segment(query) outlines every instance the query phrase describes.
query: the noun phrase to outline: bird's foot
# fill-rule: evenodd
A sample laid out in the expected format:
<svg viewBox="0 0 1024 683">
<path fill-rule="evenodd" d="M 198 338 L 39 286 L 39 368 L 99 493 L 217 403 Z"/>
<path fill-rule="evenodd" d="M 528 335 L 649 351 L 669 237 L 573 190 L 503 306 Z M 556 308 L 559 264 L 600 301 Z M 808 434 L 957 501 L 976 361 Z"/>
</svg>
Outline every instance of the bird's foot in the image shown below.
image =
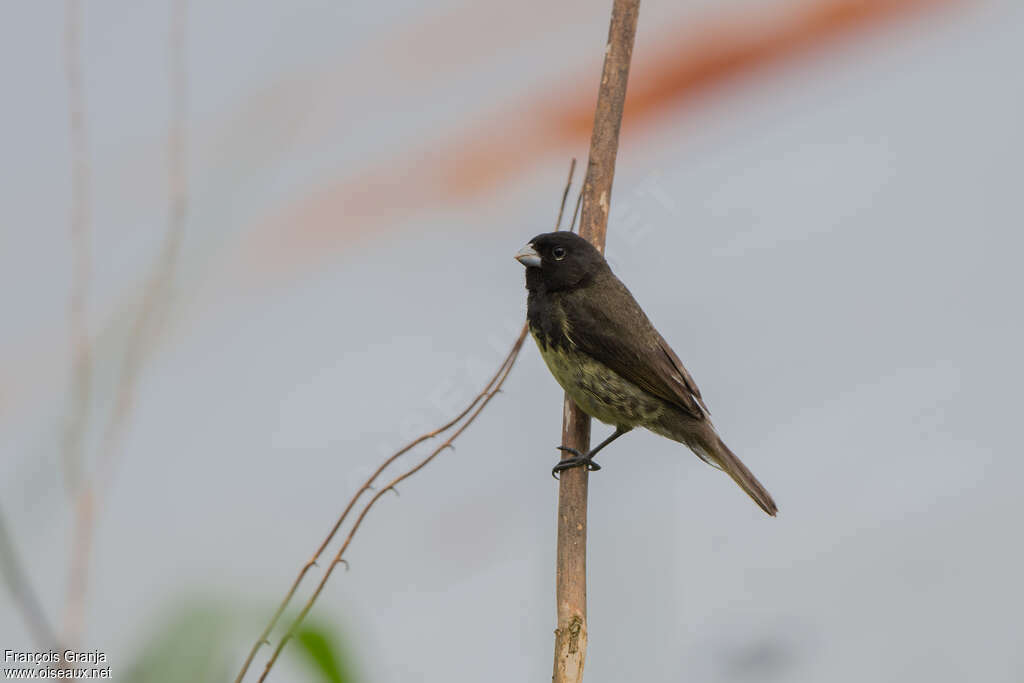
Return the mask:
<svg viewBox="0 0 1024 683">
<path fill-rule="evenodd" d="M 552 468 L 552 476 L 558 480 L 558 472 L 577 467 L 584 466 L 590 471 L 597 471 L 601 469 L 601 466 L 593 460 L 593 456 L 588 454 L 586 455 L 582 454 L 576 449 L 564 446 L 559 446 L 558 449 L 571 454 L 575 457 L 567 458 L 562 460 Z"/>
</svg>

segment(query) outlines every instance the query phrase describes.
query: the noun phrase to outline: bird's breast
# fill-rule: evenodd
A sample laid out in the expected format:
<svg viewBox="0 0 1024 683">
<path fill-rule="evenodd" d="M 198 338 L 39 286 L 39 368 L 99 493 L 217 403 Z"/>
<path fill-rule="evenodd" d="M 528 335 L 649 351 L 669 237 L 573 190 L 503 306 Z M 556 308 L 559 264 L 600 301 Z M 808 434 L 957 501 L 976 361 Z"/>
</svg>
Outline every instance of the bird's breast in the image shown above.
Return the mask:
<svg viewBox="0 0 1024 683">
<path fill-rule="evenodd" d="M 592 417 L 608 424 L 630 428 L 651 423 L 661 415 L 664 409 L 662 401 L 647 393 L 606 366 L 580 350 L 571 340 L 571 331 L 562 330 L 560 335 L 546 336 L 543 329 L 536 328 L 531 324 L 531 333 L 537 344 L 546 365 L 556 380 L 582 410 Z"/>
</svg>

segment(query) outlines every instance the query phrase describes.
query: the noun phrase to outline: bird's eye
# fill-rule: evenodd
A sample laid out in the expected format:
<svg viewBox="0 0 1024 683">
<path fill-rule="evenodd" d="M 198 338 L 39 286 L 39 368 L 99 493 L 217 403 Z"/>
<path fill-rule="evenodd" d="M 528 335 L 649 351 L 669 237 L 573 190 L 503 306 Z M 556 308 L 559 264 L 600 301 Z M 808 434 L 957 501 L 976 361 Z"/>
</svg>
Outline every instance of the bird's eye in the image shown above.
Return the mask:
<svg viewBox="0 0 1024 683">
<path fill-rule="evenodd" d="M 552 254 L 556 260 L 561 260 L 565 257 L 566 253 L 566 248 L 559 246 L 552 249 Z"/>
</svg>

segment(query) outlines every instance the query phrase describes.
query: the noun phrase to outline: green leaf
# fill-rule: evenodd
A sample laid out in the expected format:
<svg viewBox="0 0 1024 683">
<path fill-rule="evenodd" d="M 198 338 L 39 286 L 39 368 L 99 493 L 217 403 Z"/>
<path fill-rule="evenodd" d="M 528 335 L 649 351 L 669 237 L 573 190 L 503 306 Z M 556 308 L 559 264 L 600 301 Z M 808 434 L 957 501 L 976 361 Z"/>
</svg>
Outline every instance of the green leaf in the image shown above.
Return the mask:
<svg viewBox="0 0 1024 683">
<path fill-rule="evenodd" d="M 254 606 L 217 598 L 196 596 L 179 599 L 156 620 L 143 636 L 135 657 L 122 665 L 112 664 L 113 679 L 142 683 L 221 683 L 234 679 L 241 664 L 239 642 L 248 651 L 255 629 L 262 626 L 270 611 L 266 605 Z M 314 673 L 308 681 L 319 683 L 354 683 L 357 679 L 353 662 L 336 630 L 328 624 L 310 620 L 297 631 L 285 651 L 289 666 L 303 665 Z M 254 661 L 246 680 L 256 680 L 273 648 L 263 647 Z M 296 615 L 286 613 L 271 639 L 275 647 L 282 632 Z"/>
<path fill-rule="evenodd" d="M 304 625 L 296 634 L 295 639 L 297 647 L 296 653 L 301 653 L 303 657 L 324 683 L 353 683 L 355 679 L 351 671 L 351 666 L 340 645 L 340 639 L 325 626 L 321 624 Z"/>
</svg>

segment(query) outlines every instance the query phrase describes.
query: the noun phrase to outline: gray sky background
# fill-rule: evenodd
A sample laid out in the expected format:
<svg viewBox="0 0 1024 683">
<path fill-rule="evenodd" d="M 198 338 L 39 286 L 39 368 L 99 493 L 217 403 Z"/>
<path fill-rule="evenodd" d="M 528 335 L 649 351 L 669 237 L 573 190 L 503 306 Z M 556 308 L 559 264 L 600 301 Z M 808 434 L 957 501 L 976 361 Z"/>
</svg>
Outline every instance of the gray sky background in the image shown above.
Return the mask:
<svg viewBox="0 0 1024 683">
<path fill-rule="evenodd" d="M 696 377 L 725 439 L 773 493 L 781 514 L 768 520 L 731 482 L 675 443 L 637 432 L 614 444 L 590 484 L 588 681 L 1019 681 L 1024 677 L 1019 506 L 1024 468 L 1016 429 L 1022 371 L 1020 169 L 1024 151 L 1024 6 L 1007 0 L 962 5 L 898 21 L 739 80 L 622 137 L 607 252 L 613 266 Z M 551 224 L 572 150 L 554 150 L 511 181 L 470 201 L 435 203 L 355 234 L 347 246 L 281 270 L 253 255 L 252 238 L 295 200 L 418 149 L 417 141 L 475 125 L 497 106 L 599 60 L 608 8 L 576 2 L 557 8 L 390 4 L 192 2 L 188 23 L 190 207 L 170 318 L 142 378 L 121 465 L 99 518 L 85 645 L 107 651 L 116 674 L 173 606 L 198 594 L 249 608 L 234 663 L 370 467 L 423 427 L 440 423 L 480 388 L 479 368 L 496 366 L 526 310 L 522 270 L 511 254 Z M 557 457 L 561 394 L 530 341 L 504 391 L 450 452 L 377 507 L 350 550 L 351 571 L 334 576 L 315 613 L 341 627 L 367 681 L 544 681 L 551 671 L 556 485 L 547 473 Z M 58 458 L 68 387 L 66 312 L 70 276 L 67 112 L 60 3 L 28 3 L 2 12 L 0 78 L 10 87 L 0 129 L 6 155 L 0 192 L 0 501 L 49 615 L 61 613 L 69 527 Z M 125 317 L 158 246 L 165 220 L 166 6 L 162 3 L 86 3 L 83 49 L 93 178 L 93 277 L 90 303 L 98 396 L 88 443 L 97 444 L 128 327 Z M 638 41 L 710 4 L 652 2 L 642 7 Z M 0 595 L 0 648 L 32 646 L 5 592 Z M 274 680 L 305 680 L 288 661 Z"/>
</svg>

